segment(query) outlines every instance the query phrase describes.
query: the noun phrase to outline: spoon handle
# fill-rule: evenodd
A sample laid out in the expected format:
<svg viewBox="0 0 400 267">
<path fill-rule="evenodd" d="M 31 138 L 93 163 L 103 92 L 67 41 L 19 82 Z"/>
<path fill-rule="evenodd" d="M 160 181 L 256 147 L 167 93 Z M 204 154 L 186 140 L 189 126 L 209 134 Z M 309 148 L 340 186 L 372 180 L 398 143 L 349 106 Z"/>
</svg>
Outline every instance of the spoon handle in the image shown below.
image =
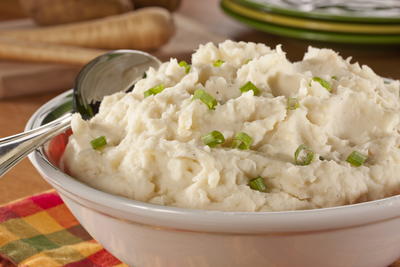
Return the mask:
<svg viewBox="0 0 400 267">
<path fill-rule="evenodd" d="M 45 143 L 55 136 L 67 129 L 70 125 L 72 114 L 73 113 L 69 113 L 47 124 L 32 130 L 15 135 L 0 139 L 0 178 L 4 174 L 26 156 L 34 150 Z"/>
</svg>

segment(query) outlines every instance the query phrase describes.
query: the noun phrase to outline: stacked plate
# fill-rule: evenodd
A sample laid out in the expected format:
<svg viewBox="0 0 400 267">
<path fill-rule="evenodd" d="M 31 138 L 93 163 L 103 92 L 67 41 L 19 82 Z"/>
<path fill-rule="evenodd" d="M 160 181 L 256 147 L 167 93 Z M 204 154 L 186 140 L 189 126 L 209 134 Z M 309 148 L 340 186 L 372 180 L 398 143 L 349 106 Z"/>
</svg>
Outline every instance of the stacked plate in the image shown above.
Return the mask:
<svg viewBox="0 0 400 267">
<path fill-rule="evenodd" d="M 346 43 L 385 44 L 400 44 L 400 0 L 388 0 L 384 1 L 378 0 L 266 0 L 221 0 L 221 7 L 226 13 L 235 19 L 257 29 L 275 34 L 291 37 L 311 40 Z"/>
</svg>

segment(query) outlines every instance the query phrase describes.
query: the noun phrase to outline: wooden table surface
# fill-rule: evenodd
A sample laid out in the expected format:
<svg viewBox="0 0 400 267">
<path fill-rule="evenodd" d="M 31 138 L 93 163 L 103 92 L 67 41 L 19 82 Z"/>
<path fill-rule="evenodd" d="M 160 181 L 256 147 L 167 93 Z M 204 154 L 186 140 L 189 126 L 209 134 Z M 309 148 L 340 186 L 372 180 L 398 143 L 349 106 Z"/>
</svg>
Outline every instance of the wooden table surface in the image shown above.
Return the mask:
<svg viewBox="0 0 400 267">
<path fill-rule="evenodd" d="M 211 32 L 230 39 L 247 41 L 262 42 L 272 47 L 278 44 L 282 44 L 284 50 L 288 53 L 288 57 L 292 60 L 300 60 L 309 45 L 320 47 L 329 47 L 339 51 L 341 55 L 345 57 L 352 56 L 354 60 L 369 66 L 382 76 L 400 79 L 400 46 L 390 47 L 343 45 L 305 41 L 276 36 L 250 29 L 226 16 L 220 9 L 218 0 L 206 0 L 200 1 L 188 0 L 184 0 L 182 5 L 178 12 L 197 21 L 202 24 Z M 0 204 L 49 189 L 49 185 L 45 183 L 27 159 L 22 162 L 0 179 Z M 21 97 L 7 100 L 0 100 L 0 137 L 11 135 L 22 131 L 30 115 L 41 105 L 56 95 L 56 93 L 44 94 L 46 95 Z M 165 59 L 171 56 L 176 56 L 182 58 L 188 58 L 189 54 L 187 53 L 180 54 L 176 53 L 170 55 L 161 51 L 157 55 Z M 188 34 L 187 38 L 194 38 Z M 203 40 L 204 43 L 210 40 Z"/>
</svg>

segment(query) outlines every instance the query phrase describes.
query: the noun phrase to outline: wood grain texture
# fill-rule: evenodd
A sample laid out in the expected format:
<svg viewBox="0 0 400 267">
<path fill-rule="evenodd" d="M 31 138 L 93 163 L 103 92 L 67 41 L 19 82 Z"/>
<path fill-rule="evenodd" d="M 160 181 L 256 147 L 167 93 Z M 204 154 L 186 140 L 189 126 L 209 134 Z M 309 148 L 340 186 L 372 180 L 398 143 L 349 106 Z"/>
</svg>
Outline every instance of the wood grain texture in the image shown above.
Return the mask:
<svg viewBox="0 0 400 267">
<path fill-rule="evenodd" d="M 28 159 L 25 159 L 0 179 L 0 204 L 3 204 L 7 202 L 49 189 L 50 187 L 40 176 L 31 164 Z M 0 101 L 0 138 L 14 134 L 23 131 L 25 125 L 30 115 L 41 105 L 56 94 L 53 93 L 39 96 L 18 98 Z"/>
<path fill-rule="evenodd" d="M 11 62 L 2 61 L 0 64 L 0 99 L 21 96 L 27 96 L 35 94 L 45 93 L 51 91 L 61 91 L 72 87 L 72 82 L 79 71 L 80 67 L 55 64 L 22 63 L 16 62 Z"/>
<path fill-rule="evenodd" d="M 20 5 L 18 0 L 0 0 L 0 21 L 5 20 L 21 18 L 26 17 L 26 15 L 22 9 Z"/>
</svg>

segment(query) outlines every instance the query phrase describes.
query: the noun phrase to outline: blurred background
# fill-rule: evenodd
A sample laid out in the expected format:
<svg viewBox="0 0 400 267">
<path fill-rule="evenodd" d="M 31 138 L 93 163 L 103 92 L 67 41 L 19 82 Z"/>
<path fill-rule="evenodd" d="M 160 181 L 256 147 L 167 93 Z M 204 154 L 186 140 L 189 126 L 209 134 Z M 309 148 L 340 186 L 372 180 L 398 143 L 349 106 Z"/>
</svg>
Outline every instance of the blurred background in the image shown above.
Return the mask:
<svg viewBox="0 0 400 267">
<path fill-rule="evenodd" d="M 123 48 L 146 50 L 164 60 L 174 57 L 190 61 L 190 54 L 200 43 L 217 42 L 228 39 L 265 43 L 272 47 L 281 44 L 291 60 L 300 60 L 308 46 L 335 48 L 344 57 L 353 57 L 353 61 L 368 65 L 380 75 L 391 78 L 400 78 L 398 63 L 400 52 L 400 3 L 395 0 L 378 1 L 364 0 L 345 1 L 341 0 L 305 0 L 301 1 L 277 0 L 119 0 L 0 0 L 0 99 L 45 93 L 51 91 L 61 91 L 72 87 L 74 78 L 80 67 L 94 57 L 108 50 Z M 165 8 L 166 14 L 154 8 L 156 6 Z"/>
</svg>

